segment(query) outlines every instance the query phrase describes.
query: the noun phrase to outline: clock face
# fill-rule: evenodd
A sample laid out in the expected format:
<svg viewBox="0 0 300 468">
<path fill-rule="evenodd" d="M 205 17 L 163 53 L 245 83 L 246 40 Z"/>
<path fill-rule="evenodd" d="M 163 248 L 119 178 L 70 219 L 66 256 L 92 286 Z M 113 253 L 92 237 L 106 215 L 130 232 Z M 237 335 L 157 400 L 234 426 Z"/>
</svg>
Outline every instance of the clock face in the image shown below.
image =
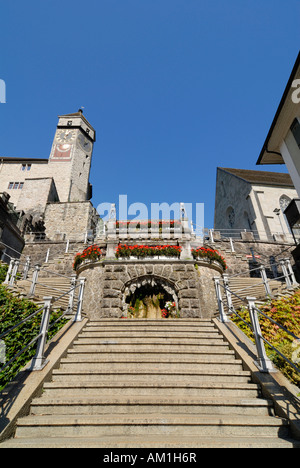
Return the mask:
<svg viewBox="0 0 300 468">
<path fill-rule="evenodd" d="M 59 143 L 70 144 L 75 140 L 76 136 L 76 131 L 67 129 L 66 130 L 62 130 L 57 133 L 57 140 Z"/>
<path fill-rule="evenodd" d="M 70 161 L 71 159 L 71 153 L 72 145 L 70 144 L 64 143 L 66 144 L 57 144 L 55 147 L 53 155 L 51 159 L 53 161 Z"/>
<path fill-rule="evenodd" d="M 82 134 L 81 133 L 78 137 L 78 141 L 80 145 L 81 148 L 86 152 L 90 152 L 92 148 L 92 145 L 90 141 Z"/>
</svg>

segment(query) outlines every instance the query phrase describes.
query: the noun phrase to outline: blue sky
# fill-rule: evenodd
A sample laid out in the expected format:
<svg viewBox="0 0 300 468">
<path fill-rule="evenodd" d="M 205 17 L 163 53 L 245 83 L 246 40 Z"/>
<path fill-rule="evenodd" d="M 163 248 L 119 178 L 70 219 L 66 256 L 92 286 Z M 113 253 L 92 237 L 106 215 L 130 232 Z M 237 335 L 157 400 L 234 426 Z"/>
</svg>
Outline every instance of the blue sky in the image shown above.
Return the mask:
<svg viewBox="0 0 300 468">
<path fill-rule="evenodd" d="M 94 148 L 91 180 L 94 189 L 93 202 L 95 206 L 103 202 L 118 202 L 119 194 L 128 194 L 128 203 L 143 202 L 149 207 L 152 202 L 205 203 L 205 226 L 213 227 L 216 173 L 217 166 L 282 171 L 287 171 L 283 166 L 255 166 L 256 162 L 299 51 L 300 0 L 214 0 L 92 0 L 85 2 L 74 0 L 14 0 L 8 1 L 0 0 L 1 29 L 0 76 L 6 82 L 7 102 L 0 105 L 0 155 L 12 157 L 49 157 L 58 115 L 75 112 L 83 105 L 85 115 L 97 131 L 97 141 Z"/>
</svg>

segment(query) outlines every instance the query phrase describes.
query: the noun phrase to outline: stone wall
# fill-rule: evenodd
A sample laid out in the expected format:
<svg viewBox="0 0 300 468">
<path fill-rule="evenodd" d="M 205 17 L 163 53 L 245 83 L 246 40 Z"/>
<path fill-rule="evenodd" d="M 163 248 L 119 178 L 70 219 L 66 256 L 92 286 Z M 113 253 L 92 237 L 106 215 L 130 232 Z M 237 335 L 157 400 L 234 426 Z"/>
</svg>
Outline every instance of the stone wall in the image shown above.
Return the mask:
<svg viewBox="0 0 300 468">
<path fill-rule="evenodd" d="M 47 160 L 31 160 L 21 159 L 15 162 L 9 161 L 4 161 L 0 159 L 0 192 L 7 192 L 10 196 L 10 202 L 13 203 L 19 210 L 19 202 L 23 201 L 23 190 L 17 189 L 9 189 L 9 182 L 15 182 L 24 183 L 25 188 L 25 179 L 34 179 L 38 178 L 51 177 L 49 173 Z M 23 165 L 27 164 L 25 170 L 21 170 Z M 38 202 L 40 198 L 36 198 L 36 202 Z M 30 170 L 27 170 L 27 167 L 30 167 Z"/>
<path fill-rule="evenodd" d="M 213 276 L 220 276 L 221 268 L 208 264 L 197 262 L 197 269 L 194 261 L 165 261 L 161 260 L 153 261 L 142 260 L 136 261 L 111 261 L 105 260 L 99 263 L 90 264 L 80 267 L 79 276 L 86 278 L 86 285 L 84 297 L 84 311 L 90 318 L 95 319 L 104 317 L 119 318 L 122 314 L 126 289 L 141 282 L 153 279 L 167 285 L 177 295 L 181 318 L 209 318 L 215 314 L 216 302 L 214 290 Z"/>
<path fill-rule="evenodd" d="M 46 230 L 46 235 L 48 239 L 55 240 L 84 240 L 86 231 L 94 227 L 95 222 L 98 217 L 96 211 L 91 202 L 87 201 L 85 202 L 51 203 L 47 204 L 44 219 Z"/>
<path fill-rule="evenodd" d="M 31 179 L 25 179 L 25 183 L 22 192 L 22 196 L 19 201 L 18 206 L 18 210 L 23 211 L 27 214 L 34 214 L 36 213 L 43 214 L 47 203 L 52 202 L 58 201 L 58 197 L 55 185 L 53 178 L 33 178 Z"/>
<path fill-rule="evenodd" d="M 66 254 L 66 242 L 39 241 L 41 242 L 34 241 L 36 242 L 26 242 L 22 255 L 22 261 L 25 261 L 26 257 L 29 256 L 31 261 L 32 266 L 38 264 L 43 266 L 43 268 L 48 268 L 58 273 L 68 276 L 74 273 L 72 266 L 75 254 L 75 253 L 80 252 L 86 247 L 86 243 L 70 242 L 69 247 L 69 252 Z M 48 263 L 45 263 L 45 261 L 48 250 L 49 250 L 49 256 Z"/>
<path fill-rule="evenodd" d="M 291 252 L 295 249 L 295 245 L 284 243 L 274 242 L 252 241 L 238 239 L 234 239 L 233 244 L 235 252 L 231 251 L 230 240 L 217 240 L 213 243 L 209 243 L 209 247 L 215 249 L 223 255 L 226 261 L 228 268 L 226 272 L 228 275 L 239 274 L 244 277 L 251 276 L 250 271 L 253 268 L 257 266 L 253 261 L 251 249 L 258 258 L 255 260 L 259 263 L 265 264 L 270 275 L 272 271 L 271 266 L 272 261 L 278 262 L 278 259 L 289 258 L 297 274 L 293 258 Z"/>
</svg>

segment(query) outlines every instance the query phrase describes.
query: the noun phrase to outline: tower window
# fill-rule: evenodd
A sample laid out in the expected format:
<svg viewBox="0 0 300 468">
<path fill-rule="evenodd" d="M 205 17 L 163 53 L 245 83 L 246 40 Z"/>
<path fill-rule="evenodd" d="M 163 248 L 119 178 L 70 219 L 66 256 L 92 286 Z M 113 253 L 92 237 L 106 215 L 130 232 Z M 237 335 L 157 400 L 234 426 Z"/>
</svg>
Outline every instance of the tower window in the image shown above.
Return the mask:
<svg viewBox="0 0 300 468">
<path fill-rule="evenodd" d="M 21 169 L 23 171 L 27 171 L 25 170 L 30 171 L 31 169 L 31 164 L 22 164 Z"/>
<path fill-rule="evenodd" d="M 22 190 L 24 186 L 24 182 L 10 182 L 8 186 L 9 191 L 10 190 L 12 189 L 16 190 L 18 189 Z"/>
</svg>

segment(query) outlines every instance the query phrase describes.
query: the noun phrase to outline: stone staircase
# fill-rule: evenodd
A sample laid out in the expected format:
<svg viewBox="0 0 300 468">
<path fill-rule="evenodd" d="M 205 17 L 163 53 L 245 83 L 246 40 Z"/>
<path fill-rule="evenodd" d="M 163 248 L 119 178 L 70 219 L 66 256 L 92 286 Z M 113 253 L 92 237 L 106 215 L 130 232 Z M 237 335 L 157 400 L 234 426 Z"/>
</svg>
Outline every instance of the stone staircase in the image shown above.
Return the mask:
<svg viewBox="0 0 300 468">
<path fill-rule="evenodd" d="M 266 301 L 267 297 L 265 288 L 261 278 L 239 277 L 235 277 L 233 278 L 229 278 L 229 287 L 231 291 L 239 296 L 245 300 L 247 296 L 255 297 L 258 300 L 262 300 Z M 269 280 L 269 285 L 273 296 L 277 296 L 279 294 L 287 292 L 286 283 L 273 279 L 275 280 Z M 234 307 L 238 308 L 240 306 L 245 305 L 245 303 L 233 294 L 232 296 L 232 300 Z M 223 294 L 223 295 L 225 299 L 225 294 Z M 226 299 L 224 303 L 226 304 Z"/>
<path fill-rule="evenodd" d="M 48 271 L 52 271 L 65 276 L 71 276 L 74 272 L 72 267 L 75 256 L 77 252 L 73 251 L 69 251 L 68 253 L 59 254 L 54 258 L 49 259 L 47 263 L 43 263 L 41 272 L 40 277 L 48 276 Z"/>
<path fill-rule="evenodd" d="M 237 359 L 211 320 L 197 319 L 159 320 L 104 320 L 88 322 L 68 353 L 61 361 L 59 369 L 53 371 L 52 381 L 44 384 L 42 395 L 32 401 L 29 415 L 18 420 L 15 438 L 0 444 L 0 448 L 43 447 L 62 447 L 143 448 L 252 447 L 300 447 L 300 443 L 290 439 L 288 422 L 275 416 L 271 401 L 262 398 L 259 387 L 251 382 L 249 372 L 243 370 L 242 362 Z"/>
<path fill-rule="evenodd" d="M 43 298 L 51 296 L 56 300 L 56 299 L 71 290 L 71 275 L 75 273 L 71 266 L 75 255 L 75 251 L 70 251 L 70 252 L 58 255 L 55 258 L 41 264 L 41 269 L 39 273 L 38 282 L 35 289 L 35 293 L 34 297 L 30 297 L 30 300 L 40 306 L 44 303 Z M 15 296 L 28 298 L 32 280 L 33 268 L 32 266 L 27 280 L 20 279 L 16 281 L 11 291 Z M 64 310 L 68 309 L 69 299 L 68 293 L 54 304 L 54 309 L 60 309 Z M 74 310 L 77 305 L 78 288 L 75 293 Z"/>
<path fill-rule="evenodd" d="M 44 304 L 43 298 L 51 296 L 57 301 L 54 304 L 54 309 L 60 309 L 65 310 L 68 308 L 69 300 L 69 294 L 64 294 L 71 290 L 71 282 L 70 278 L 62 277 L 56 277 L 39 277 L 38 282 L 36 286 L 34 297 L 30 297 L 30 300 L 40 306 Z M 28 297 L 30 289 L 31 283 L 27 280 L 20 280 L 16 282 L 12 292 L 16 295 L 20 297 Z M 77 304 L 77 300 L 78 290 L 77 288 L 74 303 L 74 311 Z"/>
</svg>

